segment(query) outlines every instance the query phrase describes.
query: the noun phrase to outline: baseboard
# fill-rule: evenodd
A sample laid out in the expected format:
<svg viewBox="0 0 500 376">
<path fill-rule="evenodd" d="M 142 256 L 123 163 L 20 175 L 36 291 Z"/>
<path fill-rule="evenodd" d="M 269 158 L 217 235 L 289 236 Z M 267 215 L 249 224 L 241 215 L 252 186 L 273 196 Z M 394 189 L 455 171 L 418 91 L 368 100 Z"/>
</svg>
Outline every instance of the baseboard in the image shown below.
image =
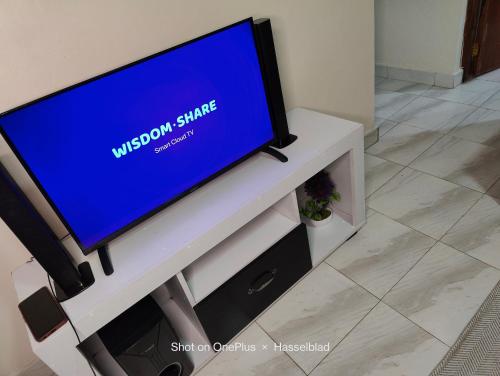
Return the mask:
<svg viewBox="0 0 500 376">
<path fill-rule="evenodd" d="M 436 73 L 435 82 L 435 86 L 437 86 L 447 88 L 454 88 L 461 84 L 462 83 L 463 75 L 463 69 L 459 70 L 453 74 L 448 74 Z"/>
<path fill-rule="evenodd" d="M 378 128 L 374 128 L 366 133 L 364 136 L 364 146 L 365 150 L 374 144 L 378 142 L 379 138 L 379 130 Z"/>
<path fill-rule="evenodd" d="M 452 74 L 448 74 L 416 70 L 382 65 L 375 65 L 375 72 L 376 76 L 381 77 L 401 80 L 420 83 L 447 88 L 454 88 L 461 84 L 463 75 L 463 70 L 461 69 Z"/>
</svg>

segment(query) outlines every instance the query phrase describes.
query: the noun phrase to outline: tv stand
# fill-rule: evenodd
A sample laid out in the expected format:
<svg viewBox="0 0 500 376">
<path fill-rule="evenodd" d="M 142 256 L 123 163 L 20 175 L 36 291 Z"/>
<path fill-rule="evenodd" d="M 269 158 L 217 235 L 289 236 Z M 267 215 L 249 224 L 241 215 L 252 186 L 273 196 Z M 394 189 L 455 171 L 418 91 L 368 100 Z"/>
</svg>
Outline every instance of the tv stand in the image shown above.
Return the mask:
<svg viewBox="0 0 500 376">
<path fill-rule="evenodd" d="M 279 151 L 269 146 L 267 146 L 261 151 L 272 156 L 282 163 L 284 163 L 288 162 L 288 157 Z"/>
<path fill-rule="evenodd" d="M 114 270 L 109 251 L 108 245 L 105 245 L 97 249 L 97 251 L 101 265 L 105 275 L 109 276 L 109 275 L 113 274 Z"/>
<path fill-rule="evenodd" d="M 97 331 L 150 293 L 160 306 L 178 335 L 181 343 L 205 346 L 210 344 L 194 308 L 266 252 L 301 223 L 299 210 L 306 198 L 304 182 L 321 170 L 327 170 L 343 199 L 335 207 L 331 221 L 323 227 L 307 227 L 312 267 L 318 266 L 365 223 L 363 125 L 314 111 L 298 108 L 287 112 L 287 122 L 298 139 L 286 147 L 287 163 L 278 163 L 262 153 L 257 153 L 240 164 L 108 243 L 109 255 L 106 248 L 84 256 L 73 238 L 69 235 L 61 241 L 76 262 L 88 261 L 94 273 L 95 283 L 81 293 L 60 304 L 76 330 L 78 338 L 68 322 L 41 342 L 37 342 L 28 330 L 27 335 L 34 353 L 58 375 L 93 376 L 87 358 L 99 365 L 103 376 L 124 374 L 98 337 Z M 12 273 L 19 302 L 48 284 L 47 274 L 35 260 L 20 267 Z M 216 354 L 210 351 L 190 351 L 188 355 L 195 366 L 195 373 Z M 104 272 L 114 270 L 113 274 L 106 276 Z"/>
</svg>

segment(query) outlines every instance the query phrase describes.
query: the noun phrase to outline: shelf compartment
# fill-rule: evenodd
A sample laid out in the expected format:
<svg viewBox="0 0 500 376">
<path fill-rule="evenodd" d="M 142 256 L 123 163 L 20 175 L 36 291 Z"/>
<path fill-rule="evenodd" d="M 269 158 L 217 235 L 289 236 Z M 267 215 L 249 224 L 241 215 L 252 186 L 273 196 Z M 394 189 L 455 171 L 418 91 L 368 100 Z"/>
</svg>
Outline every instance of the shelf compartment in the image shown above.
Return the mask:
<svg viewBox="0 0 500 376">
<path fill-rule="evenodd" d="M 356 232 L 355 227 L 345 220 L 338 214 L 334 212 L 331 222 L 321 227 L 307 227 L 307 231 L 310 245 L 311 257 L 313 268 L 319 264 L 337 248 L 347 240 L 351 236 Z"/>
<path fill-rule="evenodd" d="M 274 206 L 268 209 L 192 264 L 182 271 L 194 299 L 197 304 L 260 255 L 295 228 L 299 224 L 295 193 L 293 191 Z M 297 215 L 293 216 L 284 214 L 283 204 L 292 204 Z"/>
<path fill-rule="evenodd" d="M 355 196 L 353 193 L 355 173 L 353 173 L 354 159 L 353 152 L 349 150 L 323 169 L 328 172 L 335 185 L 337 190 L 341 196 L 341 201 L 333 203 L 333 216 L 331 222 L 321 227 L 307 227 L 308 236 L 310 245 L 313 268 L 320 263 L 351 236 L 356 232 L 359 225 L 355 226 L 353 214 L 355 210 Z M 296 189 L 299 205 L 302 208 L 308 198 L 303 184 Z"/>
</svg>

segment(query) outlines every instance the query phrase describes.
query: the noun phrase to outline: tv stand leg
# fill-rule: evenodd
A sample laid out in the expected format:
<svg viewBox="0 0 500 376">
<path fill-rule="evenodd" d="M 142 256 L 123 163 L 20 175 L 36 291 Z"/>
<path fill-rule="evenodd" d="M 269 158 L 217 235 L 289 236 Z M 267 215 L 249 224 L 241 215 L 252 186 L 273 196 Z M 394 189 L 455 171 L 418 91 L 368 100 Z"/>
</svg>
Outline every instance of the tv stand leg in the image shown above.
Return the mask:
<svg viewBox="0 0 500 376">
<path fill-rule="evenodd" d="M 288 161 L 288 157 L 279 151 L 268 146 L 263 149 L 262 148 L 262 152 L 266 153 L 272 156 L 281 162 L 285 163 Z"/>
<path fill-rule="evenodd" d="M 104 245 L 97 250 L 100 262 L 101 262 L 102 268 L 106 276 L 107 275 L 111 275 L 114 271 L 113 265 L 109 254 L 108 246 Z"/>
</svg>

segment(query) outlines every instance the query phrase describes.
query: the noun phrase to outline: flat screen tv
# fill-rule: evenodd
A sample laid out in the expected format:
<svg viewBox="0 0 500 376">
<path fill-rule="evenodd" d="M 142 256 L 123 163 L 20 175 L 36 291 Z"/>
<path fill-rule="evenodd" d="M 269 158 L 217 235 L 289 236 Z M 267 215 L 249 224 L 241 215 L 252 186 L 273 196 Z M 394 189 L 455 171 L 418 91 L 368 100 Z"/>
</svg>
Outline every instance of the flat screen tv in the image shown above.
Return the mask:
<svg viewBox="0 0 500 376">
<path fill-rule="evenodd" d="M 247 19 L 181 45 L 158 53 L 14 109 L 0 115 L 0 132 L 85 254 L 103 245 L 271 143 L 274 138 L 265 87 L 254 38 L 252 19 Z"/>
</svg>

